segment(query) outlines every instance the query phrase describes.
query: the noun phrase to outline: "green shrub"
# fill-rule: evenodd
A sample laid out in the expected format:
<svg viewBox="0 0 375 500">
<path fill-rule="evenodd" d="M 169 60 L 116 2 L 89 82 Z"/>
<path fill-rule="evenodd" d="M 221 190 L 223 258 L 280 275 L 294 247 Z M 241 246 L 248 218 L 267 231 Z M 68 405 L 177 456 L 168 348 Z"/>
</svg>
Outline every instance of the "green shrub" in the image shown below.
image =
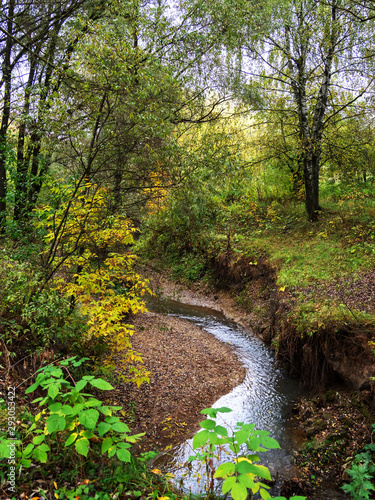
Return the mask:
<svg viewBox="0 0 375 500">
<path fill-rule="evenodd" d="M 59 294 L 58 290 L 51 285 L 44 286 L 43 273 L 29 263 L 16 261 L 4 255 L 0 260 L 0 338 L 12 357 L 16 357 L 18 353 L 23 356 L 40 351 L 46 348 L 52 348 L 57 351 L 66 352 L 79 352 L 83 350 L 80 339 L 83 331 L 87 328 L 85 320 L 76 311 L 72 311 L 69 300 Z"/>
</svg>

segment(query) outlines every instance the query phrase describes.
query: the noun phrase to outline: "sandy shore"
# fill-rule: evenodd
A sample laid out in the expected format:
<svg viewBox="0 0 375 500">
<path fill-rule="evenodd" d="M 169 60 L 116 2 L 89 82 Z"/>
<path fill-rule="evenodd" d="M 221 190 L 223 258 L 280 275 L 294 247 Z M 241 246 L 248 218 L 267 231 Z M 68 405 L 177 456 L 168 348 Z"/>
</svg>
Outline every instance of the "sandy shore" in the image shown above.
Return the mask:
<svg viewBox="0 0 375 500">
<path fill-rule="evenodd" d="M 141 445 L 143 449 L 157 448 L 161 450 L 172 444 L 176 444 L 193 435 L 203 417 L 199 412 L 204 408 L 210 407 L 219 397 L 229 392 L 244 379 L 245 370 L 229 345 L 219 341 L 212 335 L 204 331 L 190 322 L 161 314 L 148 313 L 137 315 L 134 320 L 136 333 L 132 338 L 133 348 L 143 354 L 144 365 L 151 374 L 150 383 L 137 388 L 134 384 L 119 384 L 113 394 L 113 401 L 123 406 L 126 411 L 125 418 L 130 424 L 134 433 L 147 432 Z"/>
</svg>

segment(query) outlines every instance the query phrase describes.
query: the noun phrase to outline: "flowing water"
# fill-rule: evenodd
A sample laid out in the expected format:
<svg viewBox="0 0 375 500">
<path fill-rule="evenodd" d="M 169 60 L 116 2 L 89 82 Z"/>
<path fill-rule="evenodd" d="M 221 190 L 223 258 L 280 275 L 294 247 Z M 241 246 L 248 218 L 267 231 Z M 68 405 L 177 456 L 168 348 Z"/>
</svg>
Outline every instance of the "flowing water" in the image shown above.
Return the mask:
<svg viewBox="0 0 375 500">
<path fill-rule="evenodd" d="M 213 406 L 217 408 L 225 406 L 233 409 L 231 413 L 221 414 L 224 420 L 219 422 L 232 430 L 237 422 L 253 423 L 257 429 L 270 431 L 270 436 L 278 440 L 281 450 L 269 450 L 262 455 L 262 464 L 269 468 L 273 477 L 279 474 L 283 477 L 290 477 L 294 474 L 289 451 L 292 445 L 293 435 L 287 424 L 287 416 L 291 403 L 300 393 L 298 380 L 292 378 L 278 366 L 271 350 L 249 330 L 245 329 L 226 319 L 223 314 L 208 308 L 188 305 L 170 300 L 163 300 L 149 304 L 149 309 L 191 321 L 213 335 L 219 340 L 230 344 L 236 354 L 246 369 L 246 376 L 242 384 L 236 387 L 228 394 L 220 398 Z M 174 449 L 172 460 L 163 459 L 163 468 L 172 473 L 188 492 L 199 493 L 206 480 L 204 470 L 200 470 L 198 462 L 194 462 L 192 466 L 186 467 L 187 458 L 192 454 L 192 438 Z M 228 457 L 224 451 L 216 461 L 228 461 Z"/>
</svg>

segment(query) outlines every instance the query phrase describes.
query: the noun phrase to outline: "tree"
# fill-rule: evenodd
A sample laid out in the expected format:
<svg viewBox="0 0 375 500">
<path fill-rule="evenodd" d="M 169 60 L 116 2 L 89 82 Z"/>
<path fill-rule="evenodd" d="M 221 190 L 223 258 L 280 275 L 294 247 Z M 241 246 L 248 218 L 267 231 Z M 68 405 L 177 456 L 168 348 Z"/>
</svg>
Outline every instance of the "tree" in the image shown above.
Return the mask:
<svg viewBox="0 0 375 500">
<path fill-rule="evenodd" d="M 7 199 L 7 152 L 11 143 L 10 133 L 15 135 L 16 162 L 14 216 L 15 220 L 19 221 L 24 218 L 33 207 L 41 187 L 48 163 L 42 154 L 42 142 L 51 105 L 51 97 L 59 91 L 62 81 L 66 78 L 75 48 L 79 40 L 87 31 L 87 21 L 98 18 L 103 12 L 104 4 L 103 0 L 50 0 L 46 2 L 30 0 L 26 3 L 18 0 L 6 0 L 0 15 L 0 33 L 1 83 L 4 88 L 0 134 L 0 229 L 4 230 L 6 219 Z M 74 28 L 66 26 L 80 14 L 81 22 Z"/>
<path fill-rule="evenodd" d="M 274 111 L 275 103 L 269 100 L 277 93 L 285 99 L 287 112 L 296 114 L 306 196 L 306 208 L 310 221 L 316 220 L 320 209 L 319 198 L 319 176 L 321 164 L 323 133 L 328 124 L 345 108 L 358 102 L 373 89 L 373 76 L 360 56 L 366 48 L 372 46 L 372 34 L 369 26 L 351 14 L 350 9 L 353 5 L 349 0 L 288 0 L 280 2 L 272 1 L 262 3 L 238 1 L 234 3 L 223 0 L 212 9 L 207 3 L 199 12 L 201 23 L 211 21 L 222 35 L 220 42 L 223 48 L 223 64 L 230 68 L 230 82 L 240 98 L 246 101 L 248 95 L 253 96 L 255 85 L 263 94 L 263 110 Z"/>
<path fill-rule="evenodd" d="M 258 49 L 248 45 L 248 52 L 254 54 L 257 59 L 262 61 L 267 71 L 259 75 L 260 80 L 271 80 L 279 92 L 286 93 L 290 96 L 290 105 L 298 118 L 298 125 L 301 144 L 306 200 L 306 208 L 309 220 L 313 221 L 317 219 L 320 208 L 319 199 L 319 177 L 322 154 L 323 134 L 330 121 L 334 120 L 338 113 L 364 96 L 373 86 L 373 79 L 366 74 L 364 66 L 357 56 L 369 34 L 366 30 L 360 29 L 358 22 L 347 16 L 345 11 L 339 8 L 345 2 L 334 0 L 328 3 L 320 1 L 293 0 L 289 5 L 289 13 L 284 12 L 285 17 L 281 25 L 267 35 Z M 345 95 L 345 85 L 349 85 L 349 76 L 354 84 L 353 92 Z M 331 91 L 334 86 L 336 91 Z"/>
</svg>

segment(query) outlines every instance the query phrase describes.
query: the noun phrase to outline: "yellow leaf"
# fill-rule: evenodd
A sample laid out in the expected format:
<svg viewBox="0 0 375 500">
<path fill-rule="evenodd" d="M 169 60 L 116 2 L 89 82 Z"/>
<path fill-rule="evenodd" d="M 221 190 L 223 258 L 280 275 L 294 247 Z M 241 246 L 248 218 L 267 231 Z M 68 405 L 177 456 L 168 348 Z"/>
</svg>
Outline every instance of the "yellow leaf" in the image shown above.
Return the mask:
<svg viewBox="0 0 375 500">
<path fill-rule="evenodd" d="M 150 471 L 153 473 L 159 475 L 163 474 L 162 473 L 160 469 L 154 469 Z"/>
<path fill-rule="evenodd" d="M 284 292 L 286 288 L 286 286 L 284 286 L 279 289 L 281 292 Z"/>
</svg>

